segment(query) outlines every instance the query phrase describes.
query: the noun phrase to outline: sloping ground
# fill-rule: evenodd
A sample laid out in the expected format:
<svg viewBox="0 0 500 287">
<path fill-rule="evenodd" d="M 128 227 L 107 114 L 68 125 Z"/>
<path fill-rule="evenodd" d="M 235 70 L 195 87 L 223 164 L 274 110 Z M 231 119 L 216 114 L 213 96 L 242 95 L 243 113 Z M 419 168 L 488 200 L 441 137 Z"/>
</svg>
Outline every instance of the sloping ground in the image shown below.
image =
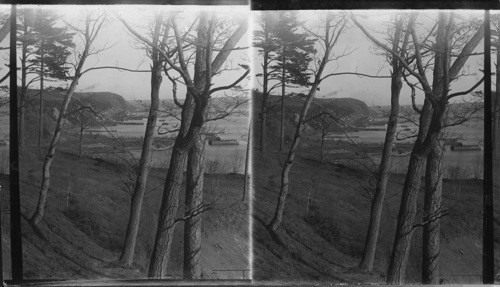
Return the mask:
<svg viewBox="0 0 500 287">
<path fill-rule="evenodd" d="M 405 178 L 399 174 L 391 177 L 385 203 L 379 242 L 373 274 L 360 273 L 356 267 L 361 260 L 369 217 L 370 204 L 363 188 L 363 176 L 345 167 L 323 164 L 301 158 L 297 159 L 290 174 L 290 193 L 287 199 L 283 223 L 274 235 L 263 226 L 272 218 L 278 195 L 281 169 L 279 163 L 271 157 L 264 159 L 257 154 L 254 158 L 254 184 L 255 188 L 254 215 L 254 279 L 295 281 L 304 280 L 315 280 L 351 283 L 385 283 L 385 277 L 393 241 L 402 186 Z M 444 203 L 450 214 L 442 220 L 441 243 L 441 274 L 446 283 L 480 283 L 482 234 L 482 185 L 480 181 L 444 181 Z M 421 228 L 417 228 L 414 234 L 409 265 L 407 269 L 407 283 L 420 283 L 421 237 Z M 420 193 L 417 218 L 421 218 L 423 192 Z M 494 206 L 498 206 L 500 200 L 496 197 Z M 308 197 L 312 203 L 308 208 Z"/>
<path fill-rule="evenodd" d="M 56 155 L 51 172 L 51 183 L 46 216 L 37 228 L 33 228 L 27 220 L 34 210 L 38 197 L 38 190 L 41 177 L 42 157 L 34 154 L 24 154 L 21 163 L 21 181 L 22 223 L 25 278 L 49 279 L 143 278 L 147 277 L 148 262 L 156 229 L 157 215 L 161 201 L 165 170 L 151 170 L 147 188 L 134 264 L 132 268 L 124 269 L 114 263 L 119 255 L 125 233 L 129 210 L 130 198 L 124 187 L 127 177 L 122 166 L 85 158 L 81 160 L 76 156 L 66 153 L 60 152 Z M 242 279 L 243 271 L 214 271 L 218 270 L 241 270 L 248 269 L 248 227 L 247 202 L 240 201 L 244 177 L 237 175 L 207 175 L 205 179 L 205 200 L 212 202 L 215 209 L 203 214 L 202 270 L 205 278 L 225 278 Z M 169 266 L 170 275 L 177 278 L 182 276 L 182 224 L 178 224 L 176 237 L 172 248 L 173 259 Z M 2 192 L 2 209 L 8 201 L 7 192 Z M 2 239 L 8 238 L 8 231 L 3 224 Z M 3 216 L 2 223 L 8 223 L 8 216 Z M 180 203 L 181 208 L 184 199 L 181 194 Z M 7 177 L 2 177 L 3 187 Z"/>
</svg>

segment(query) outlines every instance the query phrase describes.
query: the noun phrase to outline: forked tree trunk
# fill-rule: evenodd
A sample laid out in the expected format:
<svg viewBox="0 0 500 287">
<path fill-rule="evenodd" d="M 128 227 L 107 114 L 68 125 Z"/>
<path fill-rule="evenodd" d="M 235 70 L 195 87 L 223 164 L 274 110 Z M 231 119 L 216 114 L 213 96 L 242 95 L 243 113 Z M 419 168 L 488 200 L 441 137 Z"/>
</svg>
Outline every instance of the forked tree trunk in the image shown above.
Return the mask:
<svg viewBox="0 0 500 287">
<path fill-rule="evenodd" d="M 180 130 L 176 138 L 173 148 L 168 171 L 166 177 L 155 240 L 149 266 L 148 277 L 153 278 L 165 278 L 167 271 L 173 237 L 175 229 L 179 199 L 179 194 L 183 179 L 184 165 L 191 145 L 196 137 L 191 134 L 192 138 L 188 138 L 195 113 L 201 111 L 196 105 L 193 96 L 188 92 L 182 109 Z M 204 47 L 207 41 L 208 18 L 206 14 L 202 13 L 198 25 L 197 40 L 199 44 L 196 49 L 195 69 L 193 81 L 198 91 L 203 90 L 205 86 L 204 78 L 201 73 L 206 70 L 206 51 Z"/>
<path fill-rule="evenodd" d="M 184 252 L 183 269 L 184 279 L 190 280 L 197 279 L 201 279 L 201 209 L 203 201 L 204 156 L 205 140 L 205 136 L 200 134 L 195 140 L 196 141 L 189 151 L 188 156 L 186 179 L 185 212 L 185 217 L 189 219 L 184 220 Z"/>
<path fill-rule="evenodd" d="M 420 184 L 424 159 L 436 143 L 441 132 L 447 104 L 447 99 L 450 81 L 456 78 L 475 48 L 484 36 L 484 30 L 482 26 L 463 47 L 459 54 L 455 59 L 452 65 L 450 65 L 450 38 L 452 21 L 448 21 L 449 17 L 443 11 L 439 15 L 435 49 L 432 94 L 426 96 L 431 97 L 436 101 L 433 108 L 429 108 L 429 100 L 425 101 L 420 118 L 419 133 L 413 148 L 403 189 L 394 245 L 388 271 L 387 284 L 403 284 L 413 232 L 413 227 L 416 210 L 416 205 Z"/>
<path fill-rule="evenodd" d="M 239 26 L 231 36 L 226 41 L 222 49 L 211 62 L 211 55 L 207 55 L 207 46 L 212 47 L 207 44 L 208 39 L 212 40 L 214 25 L 211 30 L 207 29 L 208 23 L 207 13 L 202 13 L 198 21 L 197 36 L 197 47 L 194 74 L 194 87 L 199 93 L 195 106 L 193 100 L 194 95 L 187 97 L 184 103 L 180 130 L 173 147 L 171 160 L 164 187 L 162 202 L 160 209 L 156 236 L 150 263 L 148 275 L 151 278 L 164 278 L 166 274 L 175 225 L 177 221 L 177 212 L 180 187 L 182 182 L 183 164 L 186 158 L 187 152 L 191 147 L 201 131 L 205 120 L 209 97 L 209 92 L 205 87 L 207 83 L 206 78 L 211 79 L 211 75 L 207 78 L 205 74 L 207 62 L 211 64 L 212 75 L 218 72 L 235 46 L 246 31 L 249 24 L 245 21 L 240 22 Z M 192 102 L 186 105 L 188 99 Z"/>
<path fill-rule="evenodd" d="M 373 268 L 377 246 L 378 239 L 383 207 L 388 180 L 390 176 L 390 172 L 392 149 L 394 142 L 398 122 L 399 110 L 399 99 L 402 86 L 402 77 L 403 69 L 395 56 L 391 63 L 393 71 L 391 78 L 391 108 L 386 131 L 385 139 L 378 172 L 378 176 L 373 201 L 372 199 L 370 218 L 363 255 L 360 265 L 361 269 L 371 272 Z M 402 16 L 397 20 L 392 49 L 396 53 L 398 53 L 399 44 L 403 26 Z M 407 33 L 403 40 L 402 51 L 405 51 L 409 33 Z"/>
<path fill-rule="evenodd" d="M 146 188 L 148 175 L 150 168 L 152 149 L 159 105 L 159 95 L 162 79 L 162 65 L 159 58 L 159 54 L 157 50 L 153 50 L 152 56 L 151 81 L 151 103 L 147 121 L 146 127 L 136 181 L 131 200 L 130 212 L 125 239 L 121 254 L 119 259 L 120 263 L 126 266 L 130 266 L 133 262 L 135 249 L 139 228 L 142 206 Z M 162 23 L 162 18 L 160 15 L 156 20 L 153 38 L 153 42 L 156 46 L 159 41 L 159 36 Z"/>
<path fill-rule="evenodd" d="M 435 285 L 439 284 L 439 265 L 440 243 L 440 218 L 442 215 L 442 163 L 443 148 L 438 140 L 434 145 L 427 156 L 425 184 L 425 191 L 423 217 L 423 239 L 422 262 L 422 284 L 431 284 Z"/>
</svg>

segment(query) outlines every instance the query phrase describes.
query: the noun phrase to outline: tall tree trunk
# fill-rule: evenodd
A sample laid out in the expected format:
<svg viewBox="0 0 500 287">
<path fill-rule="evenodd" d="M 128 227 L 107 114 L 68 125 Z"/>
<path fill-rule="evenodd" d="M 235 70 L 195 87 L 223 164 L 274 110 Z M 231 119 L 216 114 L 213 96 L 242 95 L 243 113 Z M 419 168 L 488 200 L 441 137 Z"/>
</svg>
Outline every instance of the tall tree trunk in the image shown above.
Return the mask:
<svg viewBox="0 0 500 287">
<path fill-rule="evenodd" d="M 43 44 L 43 40 L 42 38 L 41 49 L 41 56 L 40 63 L 41 61 L 40 68 L 40 82 L 39 103 L 39 124 L 38 143 L 38 147 L 42 147 L 43 135 L 43 98 L 44 78 L 44 59 Z"/>
<path fill-rule="evenodd" d="M 388 180 L 390 176 L 390 170 L 392 150 L 394 142 L 398 122 L 399 110 L 399 99 L 402 86 L 402 79 L 403 69 L 396 57 L 393 57 L 391 64 L 393 68 L 391 79 L 391 108 L 386 131 L 385 139 L 378 172 L 378 176 L 373 201 L 372 199 L 370 218 L 363 255 L 360 265 L 361 269 L 371 272 L 373 268 L 375 258 L 383 207 Z M 392 50 L 397 54 L 403 27 L 402 15 L 395 24 L 396 28 L 393 41 Z M 401 50 L 405 52 L 409 34 L 405 34 Z"/>
<path fill-rule="evenodd" d="M 126 266 L 130 266 L 133 262 L 139 227 L 143 201 L 145 193 L 150 166 L 153 143 L 159 105 L 159 94 L 162 81 L 162 65 L 159 58 L 159 52 L 155 49 L 152 54 L 151 85 L 151 103 L 148 116 L 141 154 L 139 162 L 138 171 L 135 185 L 131 200 L 130 212 L 125 239 L 121 254 L 119 259 L 120 263 Z M 153 42 L 156 46 L 159 41 L 159 36 L 162 23 L 162 17 L 158 16 L 156 20 L 155 28 L 153 36 Z"/>
<path fill-rule="evenodd" d="M 183 179 L 184 164 L 187 156 L 187 149 L 180 146 L 177 140 L 173 148 L 164 188 L 164 198 L 160 211 L 158 222 L 158 226 L 153 251 L 151 257 L 148 276 L 151 278 L 165 278 L 167 270 L 168 261 L 170 254 L 174 231 L 179 199 L 179 192 Z"/>
<path fill-rule="evenodd" d="M 25 124 L 26 104 L 27 86 L 26 80 L 27 82 L 27 70 L 26 66 L 27 58 L 27 45 L 23 43 L 22 45 L 21 60 L 21 92 L 19 102 L 20 102 L 19 117 L 19 145 L 22 151 L 24 150 Z"/>
<path fill-rule="evenodd" d="M 416 207 L 418 195 L 420 188 L 422 171 L 425 160 L 425 154 L 422 152 L 412 152 L 410 159 L 408 170 L 405 180 L 398 218 L 398 222 L 396 230 L 396 237 L 391 257 L 387 279 L 387 284 L 403 284 L 405 275 L 406 267 L 412 239 L 414 226 L 413 226 L 416 213 Z M 420 146 L 422 144 L 414 144 Z"/>
<path fill-rule="evenodd" d="M 188 156 L 186 179 L 185 212 L 186 219 L 184 223 L 184 254 L 183 267 L 184 279 L 190 280 L 197 279 L 201 279 L 201 210 L 203 199 L 204 158 L 205 136 L 200 134 L 195 140 L 196 141 L 189 151 Z"/>
<path fill-rule="evenodd" d="M 285 128 L 285 104 L 284 106 L 285 98 L 285 69 L 284 65 L 285 61 L 285 47 L 283 47 L 283 53 L 282 60 L 283 64 L 281 82 L 282 93 L 281 102 L 281 108 L 280 129 L 280 153 L 283 152 L 284 148 Z"/>
<path fill-rule="evenodd" d="M 422 262 L 422 284 L 439 284 L 439 264 L 440 242 L 440 217 L 442 213 L 442 162 L 443 148 L 440 141 L 436 141 L 434 145 L 427 156 L 425 184 L 425 191 L 423 217 L 423 239 Z"/>
<path fill-rule="evenodd" d="M 261 155 L 265 156 L 266 152 L 266 138 L 267 116 L 268 94 L 268 63 L 269 53 L 265 51 L 264 55 L 263 76 L 263 91 L 261 104 L 260 119 L 261 119 L 260 126 L 260 147 L 259 145 Z"/>
<path fill-rule="evenodd" d="M 250 122 L 249 127 L 247 139 L 246 155 L 245 158 L 244 177 L 245 181 L 244 186 L 242 198 L 242 201 L 245 201 L 250 184 L 250 182 L 251 178 L 249 177 L 250 161 L 250 156 L 251 158 L 250 152 L 252 145 L 252 122 Z"/>
<path fill-rule="evenodd" d="M 381 160 L 379 167 L 375 193 L 371 206 L 370 220 L 362 259 L 359 267 L 370 272 L 372 271 L 374 263 L 376 251 L 384 201 L 387 187 L 387 183 L 390 176 L 391 156 L 392 148 L 394 143 L 399 113 L 399 98 L 402 85 L 401 79 L 402 75 L 401 70 L 395 67 L 391 81 L 391 109 L 387 127 Z"/>
</svg>

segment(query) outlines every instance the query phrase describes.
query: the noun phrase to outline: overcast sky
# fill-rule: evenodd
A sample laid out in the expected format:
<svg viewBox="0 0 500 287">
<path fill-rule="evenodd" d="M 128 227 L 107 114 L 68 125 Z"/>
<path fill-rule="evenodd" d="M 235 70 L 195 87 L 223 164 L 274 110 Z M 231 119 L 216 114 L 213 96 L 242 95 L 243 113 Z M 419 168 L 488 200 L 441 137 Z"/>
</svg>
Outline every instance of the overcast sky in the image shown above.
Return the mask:
<svg viewBox="0 0 500 287">
<path fill-rule="evenodd" d="M 324 75 L 333 72 L 356 72 L 374 75 L 390 75 L 390 68 L 387 64 L 385 57 L 374 54 L 374 45 L 353 23 L 350 29 L 340 38 L 334 52 L 338 54 L 347 49 L 353 50 L 352 54 L 328 65 Z M 376 79 L 349 75 L 330 77 L 321 84 L 318 98 L 334 92 L 336 97 L 350 97 L 362 100 L 369 105 L 390 105 L 390 79 Z M 372 10 L 370 11 L 355 11 L 358 21 L 371 32 L 380 41 L 384 42 L 385 36 L 379 32 L 384 30 L 384 26 L 397 11 Z M 470 58 L 465 67 L 470 73 L 476 73 L 476 75 L 462 78 L 452 85 L 452 92 L 466 90 L 480 79 L 483 75 L 478 71 L 482 68 L 483 56 L 476 56 Z M 314 27 L 323 11 L 301 11 L 299 18 L 304 21 L 306 26 Z M 430 23 L 435 17 L 436 11 L 420 11 L 419 20 Z M 410 89 L 403 85 L 400 101 L 403 104 L 411 104 Z M 483 11 L 455 11 L 459 17 L 470 17 L 474 16 L 483 17 Z M 254 52 L 255 58 L 255 68 L 261 71 L 260 65 L 261 57 Z M 423 94 L 417 94 L 417 103 L 423 103 Z M 475 51 L 479 52 L 484 51 L 482 42 Z M 281 93 L 281 89 L 277 89 L 274 93 Z M 257 80 L 258 88 L 262 88 Z M 254 12 L 258 14 L 267 12 Z M 258 19 L 257 14 L 254 19 Z"/>
<path fill-rule="evenodd" d="M 84 67 L 103 66 L 117 66 L 134 69 L 148 69 L 150 64 L 144 50 L 138 48 L 136 40 L 114 16 L 111 10 L 121 15 L 143 34 L 154 13 L 166 6 L 124 6 L 120 5 L 106 6 L 53 6 L 65 20 L 76 25 L 81 17 L 84 9 L 108 10 L 109 21 L 97 38 L 94 47 L 101 48 L 107 45 L 112 47 L 96 56 L 89 57 Z M 353 26 L 340 39 L 335 52 L 340 53 L 347 48 L 353 50 L 352 54 L 328 66 L 326 72 L 359 72 L 368 74 L 389 75 L 390 70 L 384 57 L 373 54 L 374 46 L 357 27 Z M 107 91 L 117 93 L 128 99 L 148 99 L 150 90 L 150 74 L 125 72 L 113 70 L 97 70 L 85 74 L 80 80 L 77 91 Z M 389 105 L 390 91 L 390 79 L 375 79 L 353 76 L 338 76 L 327 79 L 321 86 L 319 97 L 332 93 L 337 97 L 353 97 L 364 101 L 369 105 Z M 219 17 L 238 19 L 252 14 L 252 18 L 257 19 L 256 15 L 261 12 L 249 12 L 249 6 L 229 6 L 201 7 L 180 6 L 184 12 L 182 17 L 185 23 L 189 23 L 200 9 L 208 9 L 216 12 Z M 384 30 L 384 25 L 397 11 L 370 10 L 372 11 L 356 11 L 359 21 L 379 39 L 384 41 L 384 35 L 376 33 Z M 465 90 L 481 78 L 483 56 L 476 56 L 469 59 L 466 69 L 472 76 L 462 78 L 452 85 L 452 91 Z M 234 67 L 248 63 L 251 51 L 247 49 L 233 52 L 229 62 Z M 233 81 L 244 72 L 240 69 L 223 74 L 214 81 L 215 85 L 227 84 Z M 312 27 L 322 11 L 301 11 L 300 18 L 306 21 L 306 25 Z M 171 98 L 171 83 L 164 77 L 161 90 L 161 98 Z M 251 31 L 257 28 L 250 26 L 249 30 L 237 46 L 242 47 L 250 46 L 251 41 Z M 410 104 L 410 90 L 404 85 L 401 95 L 401 104 Z M 483 11 L 454 11 L 462 17 L 483 16 Z M 434 19 L 435 11 L 421 11 L 419 18 L 428 21 Z M 254 58 L 254 74 L 260 73 L 260 56 L 252 52 Z M 180 84 L 178 94 L 183 96 L 185 89 Z M 423 102 L 423 97 L 420 93 L 417 97 L 417 102 Z M 475 51 L 482 52 L 482 42 Z M 257 79 L 254 84 L 257 88 L 261 88 Z M 0 9 L 8 10 L 10 6 L 1 6 Z M 6 46 L 6 39 L 1 46 Z"/>
<path fill-rule="evenodd" d="M 98 12 L 107 11 L 109 20 L 97 37 L 93 46 L 98 49 L 106 47 L 110 48 L 88 58 L 84 68 L 104 66 L 117 66 L 132 69 L 148 70 L 151 62 L 144 50 L 139 47 L 136 40 L 116 18 L 113 13 L 118 13 L 138 31 L 144 35 L 156 12 L 162 9 L 178 10 L 182 11 L 179 22 L 180 30 L 186 29 L 201 9 L 205 10 L 214 11 L 219 18 L 237 20 L 248 17 L 249 7 L 245 6 L 157 6 L 142 6 L 138 5 L 126 6 L 122 5 L 78 6 L 66 5 L 68 6 L 50 6 L 51 9 L 55 9 L 62 17 L 66 21 L 74 25 L 78 25 L 84 14 L 86 10 Z M 150 98 L 150 73 L 138 73 L 108 69 L 104 70 L 95 70 L 85 74 L 81 78 L 77 87 L 77 91 L 104 91 L 117 93 L 129 100 L 135 99 L 142 100 Z M 236 70 L 223 73 L 214 79 L 214 86 L 231 83 L 242 75 L 245 71 L 237 64 L 249 64 L 249 48 L 245 50 L 233 51 L 227 61 Z M 172 84 L 164 75 L 160 92 L 160 98 L 172 98 Z M 236 47 L 249 47 L 250 33 L 247 32 Z M 185 93 L 185 87 L 178 83 L 178 96 L 183 98 Z M 4 6 L 0 8 L 7 10 L 10 6 Z M 38 87 L 37 82 L 32 88 Z"/>
</svg>

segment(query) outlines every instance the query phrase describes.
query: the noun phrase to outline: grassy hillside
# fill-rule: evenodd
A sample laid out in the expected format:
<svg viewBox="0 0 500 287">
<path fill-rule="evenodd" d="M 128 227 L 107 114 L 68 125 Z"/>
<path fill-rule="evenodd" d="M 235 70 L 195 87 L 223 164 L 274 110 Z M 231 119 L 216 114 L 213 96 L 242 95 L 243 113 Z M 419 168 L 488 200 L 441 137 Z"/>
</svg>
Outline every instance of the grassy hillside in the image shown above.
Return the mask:
<svg viewBox="0 0 500 287">
<path fill-rule="evenodd" d="M 374 271 L 370 274 L 362 272 L 357 268 L 362 256 L 370 212 L 370 200 L 367 192 L 368 176 L 359 170 L 339 164 L 326 163 L 322 164 L 318 161 L 318 145 L 314 138 L 304 135 L 294 164 L 290 174 L 290 192 L 287 199 L 283 221 L 276 233 L 270 232 L 265 226 L 272 218 L 278 197 L 282 167 L 286 154 L 278 153 L 279 131 L 279 118 L 269 116 L 267 140 L 267 157 L 263 157 L 255 150 L 253 161 L 255 196 L 253 208 L 254 228 L 254 277 L 258 280 L 325 281 L 354 284 L 362 283 L 384 283 L 393 243 L 405 175 L 392 175 L 388 187 L 384 208 Z M 445 180 L 443 184 L 444 207 L 450 211 L 442 220 L 441 240 L 440 275 L 446 284 L 480 283 L 482 270 L 482 180 Z M 407 274 L 407 283 L 419 284 L 421 269 L 422 228 L 415 229 Z M 500 220 L 500 212 L 496 211 L 496 275 L 500 270 Z M 423 190 L 420 191 L 416 220 L 422 219 Z M 261 106 L 257 94 L 253 114 L 258 115 Z M 255 146 L 259 147 L 259 127 L 254 129 Z M 259 126 L 259 116 L 254 116 L 254 128 Z M 292 132 L 294 127 L 291 123 L 287 128 L 287 133 Z M 495 207 L 500 203 L 500 199 L 495 197 Z M 290 143 L 285 143 L 286 153 Z"/>
<path fill-rule="evenodd" d="M 119 164 L 120 154 L 111 139 L 88 138 L 84 143 L 99 143 L 101 151 L 109 152 L 109 161 L 77 155 L 78 145 L 73 134 L 63 131 L 51 170 L 51 180 L 46 215 L 37 227 L 30 225 L 27 220 L 34 212 L 40 186 L 43 161 L 47 147 L 37 149 L 36 144 L 37 126 L 33 117 L 28 116 L 26 146 L 20 155 L 20 177 L 22 224 L 25 278 L 50 279 L 135 278 L 146 278 L 149 259 L 153 246 L 166 173 L 166 169 L 151 169 L 148 179 L 134 264 L 131 268 L 123 268 L 115 264 L 120 254 L 126 230 L 130 204 L 130 195 L 128 187 L 135 181 L 129 166 Z M 248 201 L 241 201 L 244 181 L 242 174 L 206 174 L 204 182 L 204 201 L 212 204 L 213 209 L 202 214 L 202 270 L 204 278 L 225 278 L 240 279 L 249 274 Z M 182 239 L 183 225 L 181 221 L 176 228 L 176 234 L 172 248 L 173 258 L 169 266 L 169 275 L 175 278 L 182 278 Z M 2 239 L 5 254 L 9 254 L 9 213 L 2 213 Z M 8 192 L 1 192 L 2 211 L 8 210 Z M 183 216 L 184 185 L 181 189 L 178 217 Z M 8 176 L 0 174 L 0 183 L 4 191 L 8 189 Z"/>
<path fill-rule="evenodd" d="M 52 171 L 52 185 L 50 190 L 46 216 L 36 229 L 26 221 L 34 210 L 37 199 L 42 164 L 41 157 L 34 155 L 22 157 L 21 181 L 22 223 L 25 278 L 63 279 L 116 278 L 145 278 L 156 228 L 157 214 L 161 202 L 163 181 L 165 170 L 152 170 L 149 178 L 143 210 L 134 266 L 128 270 L 113 264 L 119 256 L 125 233 L 131 196 L 125 191 L 123 167 L 98 160 L 82 159 L 67 153 L 58 153 Z M 216 271 L 232 269 L 248 269 L 248 220 L 246 203 L 241 201 L 243 178 L 239 175 L 207 175 L 205 182 L 205 196 L 207 201 L 214 202 L 214 210 L 203 214 L 203 233 L 202 262 L 204 278 L 241 278 L 243 271 Z M 170 265 L 171 277 L 182 277 L 182 224 L 178 224 L 173 249 L 173 260 Z M 7 210 L 8 193 L 2 192 L 2 210 Z M 8 191 L 8 180 L 6 176 L 0 176 L 2 186 Z M 8 229 L 3 228 L 2 239 L 8 242 Z M 3 216 L 3 227 L 8 225 L 8 216 Z M 183 203 L 183 195 L 179 201 Z"/>
<path fill-rule="evenodd" d="M 254 160 L 254 182 L 255 190 L 254 213 L 254 277 L 259 280 L 320 280 L 349 283 L 385 283 L 385 277 L 393 241 L 401 192 L 404 176 L 398 175 L 391 177 L 384 207 L 381 231 L 374 272 L 370 274 L 360 272 L 356 268 L 361 259 L 369 216 L 370 203 L 363 188 L 363 176 L 354 170 L 339 166 L 328 164 L 321 165 L 317 162 L 299 157 L 292 169 L 290 191 L 286 204 L 284 220 L 275 235 L 265 227 L 272 217 L 278 196 L 281 169 L 278 160 L 256 156 Z M 444 205 L 451 213 L 442 220 L 441 241 L 441 274 L 446 283 L 480 283 L 481 268 L 482 224 L 482 183 L 477 180 L 450 181 L 446 180 L 443 186 Z M 421 228 L 417 228 L 414 235 L 407 275 L 407 283 L 420 283 Z M 419 196 L 418 213 L 417 218 L 421 217 L 423 201 L 423 191 Z M 500 261 L 497 256 L 497 272 L 500 271 L 498 265 Z M 496 238 L 500 240 L 500 233 L 498 229 Z M 496 198 L 495 205 L 499 204 L 500 200 Z M 498 247 L 495 255 L 500 255 Z M 312 203 L 308 206 L 309 197 Z"/>
</svg>

